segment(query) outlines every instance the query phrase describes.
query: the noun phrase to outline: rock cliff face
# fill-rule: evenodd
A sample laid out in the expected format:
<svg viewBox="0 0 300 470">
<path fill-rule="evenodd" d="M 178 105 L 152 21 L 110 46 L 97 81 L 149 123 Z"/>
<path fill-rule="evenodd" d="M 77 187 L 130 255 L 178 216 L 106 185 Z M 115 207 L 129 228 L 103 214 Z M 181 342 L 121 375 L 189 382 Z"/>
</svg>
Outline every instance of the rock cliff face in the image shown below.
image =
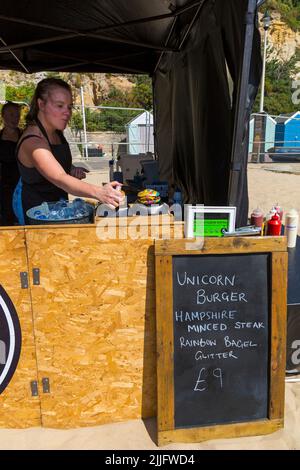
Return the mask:
<svg viewBox="0 0 300 470">
<path fill-rule="evenodd" d="M 278 17 L 273 19 L 273 22 L 270 31 L 270 42 L 276 51 L 277 49 L 280 54 L 280 57 L 285 60 L 291 58 L 294 54 L 297 48 L 300 48 L 300 32 L 295 32 L 292 30 L 276 15 Z"/>
<path fill-rule="evenodd" d="M 290 59 L 295 53 L 298 48 L 300 48 L 300 32 L 296 32 L 291 29 L 281 20 L 280 14 L 272 12 L 272 23 L 269 32 L 268 43 L 271 47 L 273 51 L 273 55 L 275 55 L 285 61 Z M 298 65 L 299 72 L 297 75 L 299 79 L 300 76 L 300 62 Z M 263 37 L 264 31 L 262 27 L 261 29 L 262 39 Z M 272 57 L 272 54 L 269 56 Z"/>
<path fill-rule="evenodd" d="M 80 76 L 75 73 L 71 74 L 61 73 L 60 76 L 73 86 L 73 90 L 75 90 L 74 97 L 75 104 L 80 104 L 80 95 L 79 90 L 82 85 L 84 92 L 84 100 L 86 106 L 97 106 L 102 104 L 104 99 L 108 96 L 111 90 L 115 88 L 123 92 L 131 90 L 134 85 L 128 78 L 128 76 L 104 74 L 80 74 Z"/>
<path fill-rule="evenodd" d="M 107 97 L 113 88 L 115 88 L 121 91 L 130 91 L 134 85 L 126 75 L 96 74 L 92 74 L 60 73 L 59 76 L 71 84 L 74 94 L 73 98 L 75 104 L 80 104 L 80 86 L 83 86 L 84 92 L 85 106 L 96 106 L 101 104 L 103 100 Z M 43 72 L 30 75 L 11 71 L 0 71 L 1 95 L 5 95 L 5 86 L 8 85 L 15 87 L 17 87 L 27 83 L 37 83 L 42 79 L 47 77 L 47 73 Z M 0 96 L 0 100 L 5 99 L 5 97 Z"/>
</svg>

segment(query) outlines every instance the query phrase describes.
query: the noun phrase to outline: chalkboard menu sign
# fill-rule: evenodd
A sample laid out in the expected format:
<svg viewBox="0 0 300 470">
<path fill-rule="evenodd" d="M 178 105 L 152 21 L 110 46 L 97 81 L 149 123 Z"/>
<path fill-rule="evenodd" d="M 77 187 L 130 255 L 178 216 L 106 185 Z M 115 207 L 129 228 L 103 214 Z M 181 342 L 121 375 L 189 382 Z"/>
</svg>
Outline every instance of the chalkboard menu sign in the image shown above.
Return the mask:
<svg viewBox="0 0 300 470">
<path fill-rule="evenodd" d="M 206 256 L 173 256 L 173 310 L 174 356 L 175 412 L 175 427 L 195 426 L 219 423 L 237 422 L 267 418 L 268 412 L 269 302 L 269 254 L 247 254 L 241 255 Z"/>
<path fill-rule="evenodd" d="M 185 240 L 169 241 L 158 241 L 155 248 L 156 260 L 156 301 L 157 313 L 158 441 L 159 445 L 171 442 L 194 442 L 210 438 L 262 434 L 274 431 L 283 426 L 285 358 L 287 256 L 284 238 L 247 237 L 236 239 L 206 239 L 202 248 L 197 251 L 187 250 Z"/>
</svg>

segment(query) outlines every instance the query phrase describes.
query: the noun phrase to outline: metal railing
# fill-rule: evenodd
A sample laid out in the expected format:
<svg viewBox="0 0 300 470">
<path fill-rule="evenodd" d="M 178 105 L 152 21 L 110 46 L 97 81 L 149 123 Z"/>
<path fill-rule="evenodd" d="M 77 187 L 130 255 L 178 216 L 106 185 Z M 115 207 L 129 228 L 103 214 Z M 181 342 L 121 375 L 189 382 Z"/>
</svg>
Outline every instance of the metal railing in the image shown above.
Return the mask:
<svg viewBox="0 0 300 470">
<path fill-rule="evenodd" d="M 75 113 L 77 109 L 77 122 L 79 117 L 81 118 L 80 128 L 74 124 L 74 119 L 70 125 L 72 136 L 69 135 L 68 141 L 73 147 L 77 145 L 78 150 L 84 159 L 88 160 L 91 155 L 113 158 L 121 154 L 135 154 L 151 152 L 154 153 L 153 129 L 153 116 L 149 111 L 143 108 L 108 106 L 85 106 L 84 99 L 83 88 L 81 88 L 81 104 L 74 107 Z M 96 131 L 88 131 L 89 115 L 92 111 L 94 115 L 92 119 L 95 119 L 95 112 L 99 113 L 93 125 L 97 127 Z M 131 122 L 140 116 L 144 117 L 136 126 Z"/>
</svg>

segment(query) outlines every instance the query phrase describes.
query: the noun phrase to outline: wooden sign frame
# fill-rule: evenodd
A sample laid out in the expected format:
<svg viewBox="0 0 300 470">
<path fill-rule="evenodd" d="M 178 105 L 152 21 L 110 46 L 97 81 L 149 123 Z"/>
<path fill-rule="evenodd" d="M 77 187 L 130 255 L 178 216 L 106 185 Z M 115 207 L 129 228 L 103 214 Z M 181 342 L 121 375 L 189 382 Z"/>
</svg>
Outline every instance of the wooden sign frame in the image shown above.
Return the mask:
<svg viewBox="0 0 300 470">
<path fill-rule="evenodd" d="M 285 237 L 240 237 L 238 238 L 209 238 L 205 239 L 202 246 L 186 249 L 187 245 L 192 240 L 174 240 L 156 241 L 155 246 L 156 270 L 156 295 L 157 357 L 157 418 L 158 446 L 176 442 L 198 442 L 210 439 L 236 437 L 267 434 L 274 432 L 283 427 L 284 421 L 285 364 L 286 342 L 287 278 L 287 268 L 288 258 Z M 270 332 L 270 354 L 269 358 L 270 368 L 268 403 L 268 419 L 238 423 L 175 429 L 174 406 L 174 346 L 173 313 L 172 257 L 180 255 L 186 256 L 228 254 L 257 254 L 260 253 L 269 254 L 271 258 L 270 295 L 271 299 Z"/>
</svg>

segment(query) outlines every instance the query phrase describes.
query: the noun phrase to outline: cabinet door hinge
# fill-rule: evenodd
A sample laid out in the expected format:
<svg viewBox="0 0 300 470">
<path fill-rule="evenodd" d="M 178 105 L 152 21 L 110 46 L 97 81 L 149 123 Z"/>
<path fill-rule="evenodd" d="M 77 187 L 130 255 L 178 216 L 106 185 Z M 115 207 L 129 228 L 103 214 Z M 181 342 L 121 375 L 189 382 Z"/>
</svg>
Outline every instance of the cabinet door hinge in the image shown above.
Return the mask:
<svg viewBox="0 0 300 470">
<path fill-rule="evenodd" d="M 50 393 L 50 383 L 49 378 L 45 377 L 47 378 L 43 378 L 42 381 L 43 393 Z"/>
<path fill-rule="evenodd" d="M 36 285 L 40 285 L 40 269 L 38 268 L 33 268 L 32 272 L 33 274 L 33 284 Z"/>
<path fill-rule="evenodd" d="M 21 288 L 24 289 L 28 289 L 29 285 L 28 287 L 28 273 L 26 272 L 20 272 Z"/>
<path fill-rule="evenodd" d="M 33 396 L 38 396 L 38 382 L 36 381 L 32 381 L 30 382 L 31 394 Z"/>
</svg>

